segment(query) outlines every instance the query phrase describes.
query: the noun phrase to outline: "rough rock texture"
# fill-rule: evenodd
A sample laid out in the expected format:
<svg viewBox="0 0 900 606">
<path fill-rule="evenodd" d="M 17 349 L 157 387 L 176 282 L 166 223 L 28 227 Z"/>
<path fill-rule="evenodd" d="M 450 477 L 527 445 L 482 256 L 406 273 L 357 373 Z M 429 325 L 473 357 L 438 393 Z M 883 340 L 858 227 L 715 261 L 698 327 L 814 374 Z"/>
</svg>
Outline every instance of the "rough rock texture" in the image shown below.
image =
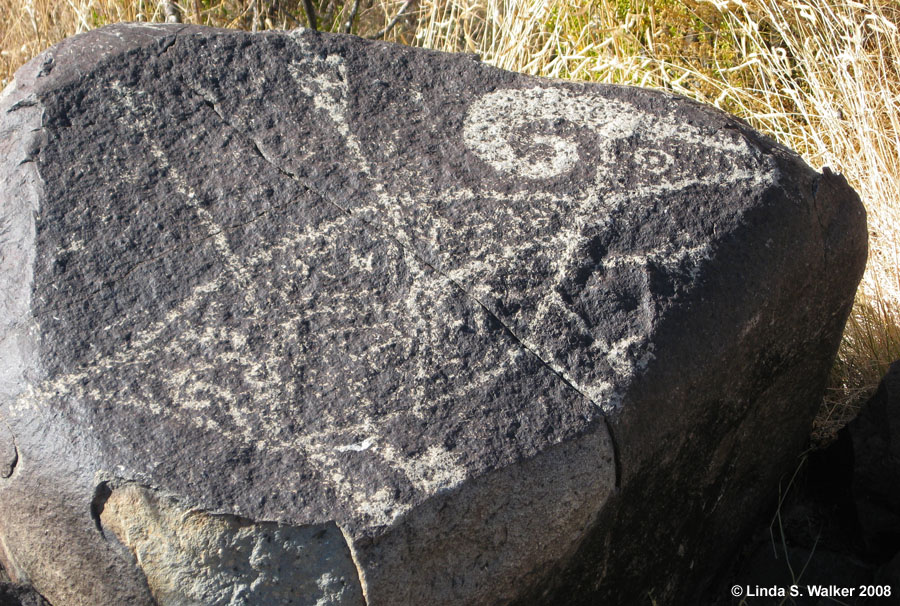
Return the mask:
<svg viewBox="0 0 900 606">
<path fill-rule="evenodd" d="M 32 588 L 28 586 L 3 582 L 0 582 L 0 606 L 48 606 L 46 601 Z"/>
<path fill-rule="evenodd" d="M 882 380 L 876 393 L 862 408 L 859 415 L 845 428 L 852 445 L 853 459 L 853 472 L 852 491 L 864 541 L 869 550 L 883 557 L 890 557 L 900 552 L 900 360 L 892 364 L 888 372 Z"/>
<path fill-rule="evenodd" d="M 289 595 L 299 603 L 386 605 L 672 603 L 690 599 L 705 584 L 803 445 L 864 264 L 866 219 L 858 198 L 839 175 L 815 173 L 794 154 L 717 111 L 659 92 L 535 79 L 494 69 L 473 59 L 303 31 L 254 35 L 182 26 L 117 25 L 67 40 L 22 68 L 0 101 L 0 465 L 0 559 L 17 580 L 31 583 L 56 606 L 173 603 L 269 604 L 266 596 Z"/>
<path fill-rule="evenodd" d="M 334 523 L 298 528 L 269 522 L 255 523 L 228 515 L 213 515 L 184 508 L 171 498 L 161 498 L 148 489 L 132 484 L 127 484 L 109 492 L 99 517 L 104 531 L 111 530 L 119 540 L 133 552 L 158 605 L 250 603 L 259 604 L 293 604 L 315 606 L 334 604 L 364 604 L 352 558 L 340 530 Z"/>
<path fill-rule="evenodd" d="M 900 596 L 897 595 L 897 588 L 900 587 L 900 551 L 890 562 L 883 565 L 878 571 L 875 578 L 877 583 L 891 586 L 893 595 L 889 601 L 885 599 L 885 603 L 889 603 L 895 605 L 900 604 Z"/>
</svg>

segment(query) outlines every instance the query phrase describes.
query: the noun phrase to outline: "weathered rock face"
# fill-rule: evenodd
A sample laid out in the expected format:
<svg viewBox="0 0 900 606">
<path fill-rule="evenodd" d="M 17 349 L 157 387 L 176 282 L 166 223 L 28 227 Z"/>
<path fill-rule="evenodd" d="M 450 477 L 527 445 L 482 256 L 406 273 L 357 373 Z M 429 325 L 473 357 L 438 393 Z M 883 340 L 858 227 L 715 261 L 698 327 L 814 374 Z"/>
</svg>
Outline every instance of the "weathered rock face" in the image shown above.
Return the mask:
<svg viewBox="0 0 900 606">
<path fill-rule="evenodd" d="M 255 35 L 182 26 L 119 25 L 69 39 L 22 68 L 0 102 L 0 374 L 0 542 L 4 567 L 58 604 L 360 604 L 377 605 L 555 603 L 678 603 L 701 587 L 803 444 L 864 263 L 866 219 L 856 196 L 841 177 L 813 172 L 798 157 L 717 111 L 659 92 L 534 79 L 494 69 L 473 59 L 303 31 Z"/>
</svg>

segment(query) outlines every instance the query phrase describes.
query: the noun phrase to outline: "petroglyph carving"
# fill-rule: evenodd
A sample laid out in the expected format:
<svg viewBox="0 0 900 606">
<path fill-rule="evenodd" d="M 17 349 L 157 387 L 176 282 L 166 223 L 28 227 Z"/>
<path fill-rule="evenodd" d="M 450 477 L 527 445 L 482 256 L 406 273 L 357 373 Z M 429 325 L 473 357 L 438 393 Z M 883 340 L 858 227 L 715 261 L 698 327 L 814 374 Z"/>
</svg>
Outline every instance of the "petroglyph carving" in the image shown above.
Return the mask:
<svg viewBox="0 0 900 606">
<path fill-rule="evenodd" d="M 697 148 L 703 145 L 713 145 L 721 154 L 735 156 L 749 152 L 749 147 L 722 136 L 702 132 L 695 127 L 664 116 L 638 111 L 629 104 L 592 91 L 537 86 L 523 89 L 503 89 L 486 94 L 472 103 L 466 117 L 463 134 L 467 146 L 480 158 L 498 171 L 529 179 L 540 180 L 552 179 L 571 171 L 580 160 L 597 167 L 597 186 L 613 181 L 623 164 L 632 163 L 640 170 L 655 175 L 665 175 L 675 167 L 673 156 L 664 149 L 675 140 Z M 581 158 L 577 138 L 590 140 L 598 149 L 592 156 Z M 702 182 L 723 176 L 668 174 L 669 179 L 689 177 L 692 182 Z M 619 140 L 630 138 L 642 141 L 631 150 L 616 150 Z M 660 182 L 662 188 L 675 189 L 685 186 L 684 182 Z M 745 179 L 747 175 L 727 175 L 725 178 Z"/>
<path fill-rule="evenodd" d="M 572 139 L 573 129 L 590 129 L 596 137 L 606 141 L 624 137 L 634 132 L 641 115 L 629 111 L 625 104 L 597 95 L 586 95 L 559 88 L 534 87 L 525 89 L 505 89 L 486 94 L 472 103 L 467 114 L 463 133 L 465 142 L 476 155 L 499 171 L 531 179 L 547 179 L 559 176 L 571 170 L 579 160 L 578 146 Z M 607 150 L 607 162 L 612 160 L 612 150 Z M 553 130 L 569 134 L 554 134 Z"/>
<path fill-rule="evenodd" d="M 676 546 L 693 541 L 692 528 L 709 524 L 717 544 L 695 546 L 705 561 L 717 561 L 746 511 L 747 488 L 777 478 L 802 425 L 819 380 L 863 260 L 865 229 L 846 182 L 815 173 L 795 157 L 719 112 L 657 92 L 535 79 L 445 54 L 310 32 L 250 34 L 202 28 L 130 25 L 100 29 L 66 41 L 24 68 L 0 101 L 0 197 L 0 349 L 0 407 L 14 437 L 0 437 L 0 476 L 0 542 L 16 570 L 55 603 L 76 605 L 238 603 L 285 589 L 268 563 L 281 559 L 294 572 L 312 554 L 304 591 L 317 605 L 364 596 L 371 606 L 531 604 L 578 601 L 633 603 L 636 577 L 673 604 L 694 591 L 697 573 Z M 798 325 L 817 337 L 800 344 L 786 327 Z M 773 363 L 786 396 L 766 379 Z M 112 477 L 119 483 L 108 496 L 96 488 Z M 556 570 L 566 587 L 544 586 Z M 757 448 L 760 435 L 779 448 Z"/>
</svg>

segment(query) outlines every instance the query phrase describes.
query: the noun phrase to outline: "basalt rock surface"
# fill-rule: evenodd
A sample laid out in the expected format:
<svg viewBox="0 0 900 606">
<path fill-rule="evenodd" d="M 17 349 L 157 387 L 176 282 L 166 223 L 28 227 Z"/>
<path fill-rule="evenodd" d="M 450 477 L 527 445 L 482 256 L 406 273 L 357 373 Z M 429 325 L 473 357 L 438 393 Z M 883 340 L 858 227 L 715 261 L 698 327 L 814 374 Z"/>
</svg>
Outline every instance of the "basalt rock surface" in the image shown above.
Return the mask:
<svg viewBox="0 0 900 606">
<path fill-rule="evenodd" d="M 30 587 L 26 585 L 20 585 L 0 581 L 0 606 L 48 606 L 46 601 Z"/>
<path fill-rule="evenodd" d="M 433 605 L 678 603 L 698 595 L 803 447 L 866 258 L 865 216 L 857 196 L 840 176 L 813 171 L 794 154 L 716 110 L 661 92 L 537 79 L 492 68 L 475 59 L 305 31 L 251 34 L 186 26 L 116 25 L 66 40 L 22 68 L 0 100 L 0 557 L 15 581 L 30 583 L 54 605 L 249 604 Z"/>
</svg>

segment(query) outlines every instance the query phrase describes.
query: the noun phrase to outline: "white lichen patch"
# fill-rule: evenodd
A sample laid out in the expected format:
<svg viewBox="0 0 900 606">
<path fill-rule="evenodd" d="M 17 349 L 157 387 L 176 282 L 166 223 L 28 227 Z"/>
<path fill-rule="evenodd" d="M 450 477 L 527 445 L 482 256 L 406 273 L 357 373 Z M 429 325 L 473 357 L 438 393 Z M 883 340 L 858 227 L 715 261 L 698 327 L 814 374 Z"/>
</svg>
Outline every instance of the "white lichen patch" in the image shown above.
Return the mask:
<svg viewBox="0 0 900 606">
<path fill-rule="evenodd" d="M 418 455 L 410 456 L 399 452 L 389 445 L 379 451 L 381 455 L 387 462 L 402 470 L 413 485 L 419 490 L 426 494 L 433 494 L 456 487 L 465 480 L 467 475 L 464 468 L 459 465 L 454 454 L 439 446 L 431 446 L 424 452 Z"/>
<path fill-rule="evenodd" d="M 336 449 L 340 452 L 360 452 L 368 450 L 375 442 L 374 438 L 370 437 L 358 443 L 355 443 L 342 446 L 338 446 Z"/>
<path fill-rule="evenodd" d="M 390 526 L 404 514 L 412 508 L 408 505 L 399 504 L 388 487 L 381 487 L 374 493 L 357 499 L 357 509 L 360 515 L 365 519 L 368 526 L 376 528 Z"/>
</svg>

